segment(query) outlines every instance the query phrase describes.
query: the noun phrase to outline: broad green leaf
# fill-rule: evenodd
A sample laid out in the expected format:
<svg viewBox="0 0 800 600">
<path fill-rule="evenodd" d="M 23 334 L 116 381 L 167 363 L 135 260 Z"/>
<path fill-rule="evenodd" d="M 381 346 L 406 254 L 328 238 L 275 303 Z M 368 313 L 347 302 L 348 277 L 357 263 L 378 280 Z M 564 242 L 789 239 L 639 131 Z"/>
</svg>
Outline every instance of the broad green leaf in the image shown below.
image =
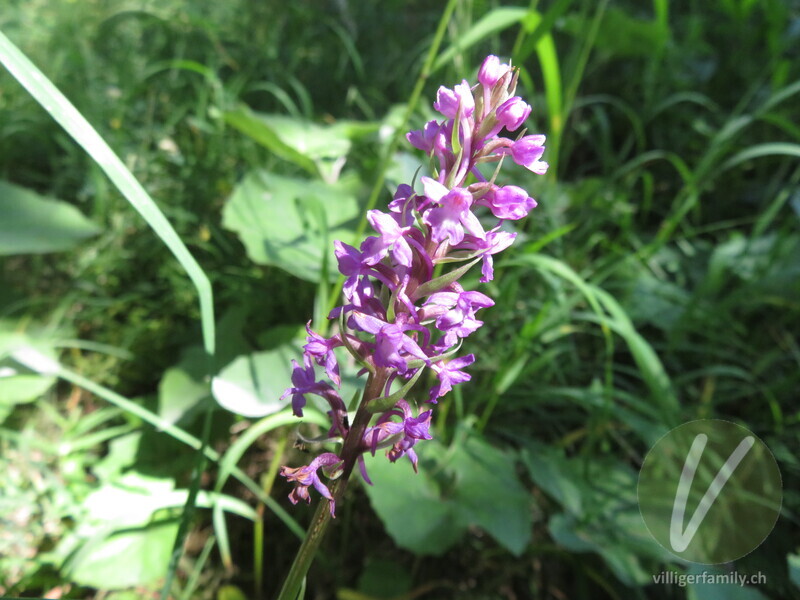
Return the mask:
<svg viewBox="0 0 800 600">
<path fill-rule="evenodd" d="M 360 210 L 353 192 L 345 183 L 329 184 L 287 177 L 257 170 L 249 173 L 233 192 L 223 212 L 223 225 L 237 233 L 242 241 L 250 258 L 258 263 L 277 266 L 298 277 L 316 283 L 320 280 L 323 253 L 327 253 L 329 265 L 337 265 L 333 249 L 333 241 L 338 239 L 350 243 Z M 329 269 L 330 280 L 334 282 L 338 274 L 335 269 Z"/>
<path fill-rule="evenodd" d="M 614 7 L 607 9 L 600 25 L 595 42 L 597 48 L 618 56 L 643 56 L 648 57 L 657 53 L 667 41 L 669 34 L 669 30 L 664 28 L 662 24 L 654 20 L 645 20 L 628 16 L 624 10 Z M 589 18 L 576 13 L 565 18 L 564 29 L 578 37 L 584 36 L 586 29 L 589 25 Z"/>
<path fill-rule="evenodd" d="M 10 406 L 19 403 L 31 402 L 42 396 L 55 382 L 55 378 L 32 373 L 23 368 L 19 369 L 8 365 L 4 361 L 0 363 L 0 405 Z"/>
<path fill-rule="evenodd" d="M 260 417 L 274 413 L 290 404 L 290 400 L 279 401 L 280 397 L 291 384 L 292 359 L 298 360 L 299 365 L 303 363 L 301 346 L 305 341 L 305 329 L 294 326 L 279 326 L 263 332 L 259 340 L 271 350 L 241 355 L 226 366 L 212 381 L 212 396 L 227 410 L 247 417 Z M 337 390 L 345 402 L 356 395 L 360 398 L 365 380 L 356 376 L 360 368 L 342 348 L 335 350 L 340 368 L 341 387 Z M 310 405 L 314 405 L 325 414 L 330 408 L 325 400 L 310 393 L 306 397 Z M 315 366 L 318 379 L 326 380 L 323 367 Z M 304 420 L 314 420 L 308 412 Z M 302 330 L 302 343 L 297 337 Z"/>
<path fill-rule="evenodd" d="M 86 239 L 99 233 L 100 229 L 80 213 L 78 209 L 66 202 L 41 196 L 30 190 L 0 180 L 0 255 L 58 252 L 73 248 Z"/>
<path fill-rule="evenodd" d="M 367 556 L 363 570 L 358 580 L 358 592 L 373 598 L 394 598 L 408 593 L 412 589 L 413 579 L 406 567 L 393 560 L 375 558 Z"/>
<path fill-rule="evenodd" d="M 101 481 L 109 482 L 117 478 L 128 468 L 136 464 L 138 448 L 142 438 L 142 432 L 138 431 L 115 438 L 109 442 L 107 452 L 104 457 L 92 466 L 92 473 Z"/>
<path fill-rule="evenodd" d="M 452 500 L 442 497 L 437 484 L 423 468 L 419 474 L 415 474 L 410 464 L 406 459 L 391 464 L 380 450 L 375 457 L 365 456 L 368 474 L 375 485 L 365 487 L 374 508 L 389 534 L 399 546 L 421 555 L 441 555 L 455 544 L 466 530 L 466 524 L 459 520 L 457 509 Z M 445 449 L 435 442 L 431 441 L 424 444 L 432 453 L 420 449 L 426 456 L 437 453 L 443 453 Z"/>
<path fill-rule="evenodd" d="M 81 514 L 76 527 L 65 536 L 54 551 L 54 557 L 63 561 L 62 569 L 75 583 L 106 589 L 115 589 L 148 584 L 165 575 L 178 525 L 177 519 L 169 519 L 170 510 L 184 507 L 188 490 L 174 490 L 174 480 L 154 478 L 134 472 L 129 472 L 115 480 L 104 484 L 89 494 L 81 505 Z M 218 505 L 224 510 L 251 520 L 258 518 L 255 511 L 243 501 L 228 496 L 201 491 L 197 497 L 197 505 L 207 508 Z"/>
<path fill-rule="evenodd" d="M 641 529 L 637 531 L 636 518 L 642 519 L 637 511 L 618 515 L 615 522 L 592 523 L 588 522 L 579 522 L 574 516 L 564 513 L 553 515 L 548 523 L 549 531 L 555 542 L 572 552 L 594 552 L 600 555 L 619 580 L 630 587 L 652 583 L 651 574 L 642 564 L 642 556 L 647 556 L 647 552 L 641 547 L 651 542 L 655 546 L 649 553 L 654 556 L 657 551 L 656 544 L 649 536 L 642 521 Z M 668 560 L 667 556 L 658 558 L 663 561 Z"/>
<path fill-rule="evenodd" d="M 219 404 L 229 411 L 248 417 L 260 417 L 276 412 L 287 405 L 287 401 L 278 400 L 284 391 L 291 386 L 292 359 L 302 362 L 301 352 L 295 345 L 287 344 L 275 349 L 263 352 L 240 356 L 221 371 L 212 381 L 212 394 Z"/>
<path fill-rule="evenodd" d="M 690 301 L 690 294 L 683 288 L 671 282 L 656 277 L 646 270 L 642 270 L 635 278 L 631 278 L 627 283 L 629 290 L 623 306 L 632 321 L 636 323 L 646 323 L 668 332 L 672 330 L 683 315 Z"/>
<path fill-rule="evenodd" d="M 6 329 L 6 325 L 0 324 L 0 407 L 8 408 L 18 403 L 31 402 L 41 397 L 55 382 L 55 376 L 37 373 L 11 358 L 12 353 L 21 351 L 25 352 L 26 348 L 34 348 L 47 359 L 55 360 L 56 356 L 52 349 L 45 344 L 34 340 L 23 334 Z"/>
<path fill-rule="evenodd" d="M 210 385 L 204 380 L 208 366 L 208 359 L 201 347 L 196 347 L 188 350 L 182 360 L 177 366 L 167 369 L 159 384 L 159 415 L 169 423 L 174 424 L 193 413 L 202 406 L 202 401 L 210 396 Z"/>
<path fill-rule="evenodd" d="M 516 476 L 514 460 L 510 455 L 490 445 L 476 435 L 470 435 L 464 443 L 458 446 L 449 465 L 454 470 L 456 479 L 452 492 L 454 501 L 458 508 L 461 520 L 479 526 L 517 557 L 523 552 L 531 538 L 530 496 Z"/>
<path fill-rule="evenodd" d="M 236 110 L 224 113 L 225 121 L 267 148 L 278 156 L 295 164 L 313 175 L 319 175 L 315 162 L 305 154 L 283 140 L 274 126 L 264 119 L 265 115 L 255 113 L 244 105 Z"/>
<path fill-rule="evenodd" d="M 62 569 L 73 582 L 108 590 L 147 584 L 163 576 L 166 572 L 172 546 L 177 530 L 177 521 L 154 522 L 154 513 L 183 504 L 187 491 L 176 491 L 172 480 L 150 478 L 134 472 L 125 475 L 113 482 L 107 483 L 90 493 L 81 506 L 81 517 L 76 528 L 63 538 L 53 553 L 63 561 Z M 119 564 L 126 564 L 122 570 Z"/>
<path fill-rule="evenodd" d="M 377 130 L 379 125 L 375 123 L 365 123 L 353 121 L 343 121 L 328 125 L 322 125 L 303 119 L 286 115 L 271 114 L 255 112 L 243 106 L 235 110 L 226 112 L 223 117 L 230 124 L 279 156 L 294 163 L 313 175 L 320 175 L 325 181 L 332 182 L 338 179 L 339 173 L 352 146 L 352 141 Z"/>
<path fill-rule="evenodd" d="M 187 492 L 174 490 L 173 480 L 148 477 L 135 472 L 129 472 L 113 482 L 106 484 L 89 494 L 83 503 L 88 523 L 110 523 L 116 528 L 144 526 L 150 521 L 153 513 L 162 509 L 180 506 Z"/>
<path fill-rule="evenodd" d="M 733 233 L 729 239 L 718 244 L 714 249 L 708 262 L 708 272 L 704 285 L 709 295 L 717 294 L 729 284 L 734 276 L 749 287 L 741 289 L 744 304 L 758 305 L 775 296 L 784 296 L 788 299 L 795 298 L 800 290 L 800 241 L 797 237 L 772 234 L 747 238 L 738 233 Z"/>
<path fill-rule="evenodd" d="M 571 514 L 579 516 L 583 514 L 583 496 L 580 483 L 575 481 L 574 473 L 567 472 L 564 466 L 566 458 L 556 449 L 549 446 L 537 446 L 535 450 L 527 451 L 523 454 L 524 461 L 528 468 L 532 478 L 540 488 L 554 499 Z"/>
<path fill-rule="evenodd" d="M 397 544 L 418 554 L 441 554 L 454 545 L 470 525 L 480 527 L 516 556 L 526 548 L 531 536 L 530 497 L 516 478 L 513 460 L 472 433 L 466 440 L 446 450 L 436 441 L 424 442 L 415 447 L 420 457 L 419 474 L 415 473 L 405 458 L 392 465 L 384 455 L 385 451 L 378 452 L 374 458 L 367 457 L 368 473 L 375 485 L 365 487 L 372 505 Z"/>
<path fill-rule="evenodd" d="M 167 571 L 173 542 L 177 533 L 178 525 L 177 521 L 172 520 L 120 532 L 99 540 L 93 539 L 83 546 L 66 568 L 65 572 L 71 581 L 80 585 L 106 589 L 114 589 L 146 585 L 164 577 Z"/>
</svg>

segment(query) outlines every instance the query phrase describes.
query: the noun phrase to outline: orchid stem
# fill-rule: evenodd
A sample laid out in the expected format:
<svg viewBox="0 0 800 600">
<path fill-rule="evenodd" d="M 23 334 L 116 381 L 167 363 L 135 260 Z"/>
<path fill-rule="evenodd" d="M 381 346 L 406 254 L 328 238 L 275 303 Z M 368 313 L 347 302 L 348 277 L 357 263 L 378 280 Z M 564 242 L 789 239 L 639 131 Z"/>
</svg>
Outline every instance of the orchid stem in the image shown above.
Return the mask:
<svg viewBox="0 0 800 600">
<path fill-rule="evenodd" d="M 334 481 L 330 491 L 337 505 L 343 496 L 356 461 L 362 450 L 361 441 L 373 415 L 368 409 L 369 402 L 381 396 L 387 379 L 386 369 L 377 369 L 376 374 L 370 374 L 367 380 L 361 402 L 342 449 L 341 457 L 344 463 L 341 476 Z M 319 502 L 306 536 L 297 553 L 277 600 L 296 600 L 303 581 L 312 563 L 317 550 L 323 538 L 332 517 L 329 504 L 323 500 Z"/>
</svg>

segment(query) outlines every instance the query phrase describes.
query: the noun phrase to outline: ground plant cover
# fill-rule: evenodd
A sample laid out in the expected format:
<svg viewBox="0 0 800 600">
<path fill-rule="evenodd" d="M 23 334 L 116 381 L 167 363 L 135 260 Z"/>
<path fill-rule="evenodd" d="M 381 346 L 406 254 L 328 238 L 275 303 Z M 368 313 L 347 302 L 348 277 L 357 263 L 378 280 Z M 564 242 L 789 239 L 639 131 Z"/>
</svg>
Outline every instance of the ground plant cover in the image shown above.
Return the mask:
<svg viewBox="0 0 800 600">
<path fill-rule="evenodd" d="M 793 0 L 691 2 L 603 0 L 480 1 L 6 0 L 0 13 L 0 511 L 0 597 L 103 599 L 287 599 L 303 538 L 328 516 L 314 557 L 294 581 L 307 599 L 800 599 L 800 3 Z M 702 419 L 733 422 L 764 444 L 781 484 L 746 491 L 751 507 L 697 529 L 704 556 L 717 556 L 732 530 L 748 531 L 761 507 L 777 499 L 775 526 L 744 555 L 702 565 L 667 547 L 649 522 L 638 484 L 647 455 L 673 428 Z M 641 492 L 668 528 L 675 491 L 659 492 L 658 478 Z M 708 483 L 695 483 L 686 513 L 690 520 Z M 735 475 L 718 496 L 737 490 Z"/>
</svg>

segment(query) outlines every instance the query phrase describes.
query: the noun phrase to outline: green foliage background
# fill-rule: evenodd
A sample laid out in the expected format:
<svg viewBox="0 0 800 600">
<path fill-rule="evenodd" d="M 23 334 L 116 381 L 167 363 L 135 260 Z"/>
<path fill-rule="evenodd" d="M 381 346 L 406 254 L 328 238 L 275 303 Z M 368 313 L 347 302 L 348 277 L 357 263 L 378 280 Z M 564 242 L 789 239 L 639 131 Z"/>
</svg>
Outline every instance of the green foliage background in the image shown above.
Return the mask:
<svg viewBox="0 0 800 600">
<path fill-rule="evenodd" d="M 497 300 L 465 349 L 478 355 L 472 379 L 438 407 L 434 441 L 421 450 L 421 471 L 371 460 L 374 487 L 353 486 L 308 578 L 308 598 L 800 598 L 800 461 L 800 124 L 800 4 L 794 1 L 643 2 L 556 0 L 521 5 L 477 0 L 454 1 L 443 43 L 407 124 L 403 119 L 446 3 L 409 1 L 5 0 L 0 28 L 74 104 L 144 187 L 212 283 L 216 333 L 209 341 L 208 314 L 183 268 L 97 165 L 6 70 L 0 77 L 0 595 L 100 598 L 205 598 L 274 597 L 312 509 L 290 506 L 276 468 L 309 460 L 296 446 L 297 424 L 277 403 L 310 317 L 320 327 L 337 291 L 332 240 L 357 241 L 371 188 L 385 176 L 376 205 L 384 207 L 398 183 L 410 181 L 423 158 L 402 143 L 390 155 L 392 137 L 431 118 L 436 87 L 472 78 L 486 53 L 509 57 L 522 71 L 520 93 L 535 107 L 527 128 L 548 134 L 548 177 L 508 172 L 509 182 L 526 187 L 539 202 L 483 291 Z M 656 546 L 644 527 L 636 502 L 636 472 L 650 446 L 671 427 L 698 418 L 722 418 L 747 426 L 772 449 L 784 478 L 784 506 L 777 526 L 761 547 L 726 570 L 766 574 L 767 583 L 743 588 L 653 585 L 653 574 L 697 572 Z M 326 420 L 313 410 L 300 431 L 311 437 Z"/>
</svg>

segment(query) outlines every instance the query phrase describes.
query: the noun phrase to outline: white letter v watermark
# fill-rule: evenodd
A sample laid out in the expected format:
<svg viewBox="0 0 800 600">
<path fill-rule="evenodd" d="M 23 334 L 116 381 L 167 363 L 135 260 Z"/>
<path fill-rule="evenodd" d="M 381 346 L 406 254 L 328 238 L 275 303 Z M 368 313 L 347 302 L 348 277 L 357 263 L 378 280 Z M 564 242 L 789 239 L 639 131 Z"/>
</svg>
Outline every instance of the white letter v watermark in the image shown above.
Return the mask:
<svg viewBox="0 0 800 600">
<path fill-rule="evenodd" d="M 683 552 L 691 542 L 708 511 L 719 495 L 722 489 L 742 460 L 754 444 L 755 439 L 752 435 L 743 439 L 720 468 L 694 512 L 685 530 L 682 532 L 686 504 L 697 467 L 706 445 L 708 436 L 701 433 L 696 436 L 686 458 L 679 482 L 674 502 L 670 527 L 670 544 L 675 552 Z"/>
</svg>

